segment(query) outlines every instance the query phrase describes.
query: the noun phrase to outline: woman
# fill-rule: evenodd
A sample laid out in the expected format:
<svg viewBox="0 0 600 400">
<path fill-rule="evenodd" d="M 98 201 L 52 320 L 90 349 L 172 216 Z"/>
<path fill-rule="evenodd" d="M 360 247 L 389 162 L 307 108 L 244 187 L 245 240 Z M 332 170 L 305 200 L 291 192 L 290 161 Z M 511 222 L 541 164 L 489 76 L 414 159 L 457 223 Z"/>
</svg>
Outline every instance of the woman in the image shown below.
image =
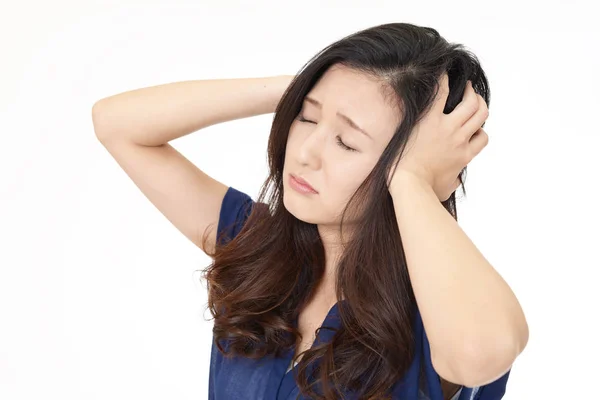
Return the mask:
<svg viewBox="0 0 600 400">
<path fill-rule="evenodd" d="M 501 399 L 512 364 L 528 342 L 528 328 L 522 309 L 511 290 L 456 223 L 455 190 L 463 183 L 466 166 L 487 144 L 487 135 L 481 128 L 488 115 L 489 93 L 487 79 L 476 58 L 459 45 L 447 43 L 434 29 L 405 23 L 379 25 L 350 35 L 320 51 L 295 77 L 180 82 L 128 92 L 99 101 L 92 110 L 96 135 L 145 195 L 185 235 L 214 259 L 204 272 L 209 287 L 209 306 L 214 318 L 209 384 L 210 399 L 294 399 L 298 398 L 353 399 Z M 213 124 L 275 111 L 268 147 L 270 173 L 257 200 L 202 173 L 167 142 Z"/>
</svg>

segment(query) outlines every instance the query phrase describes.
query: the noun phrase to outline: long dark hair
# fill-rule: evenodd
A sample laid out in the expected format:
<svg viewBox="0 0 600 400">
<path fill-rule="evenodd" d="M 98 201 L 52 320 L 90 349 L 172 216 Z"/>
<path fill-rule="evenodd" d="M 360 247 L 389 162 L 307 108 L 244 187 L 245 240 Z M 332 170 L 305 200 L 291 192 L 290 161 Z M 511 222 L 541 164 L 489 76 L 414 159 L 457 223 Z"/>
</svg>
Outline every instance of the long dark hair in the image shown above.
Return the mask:
<svg viewBox="0 0 600 400">
<path fill-rule="evenodd" d="M 347 210 L 356 208 L 362 210 L 356 222 L 360 229 L 348 241 L 337 267 L 336 292 L 339 302 L 339 313 L 342 323 L 330 342 L 321 344 L 304 352 L 298 367 L 297 382 L 301 393 L 312 398 L 334 399 L 341 396 L 336 390 L 358 392 L 361 398 L 386 398 L 393 384 L 403 377 L 414 357 L 413 328 L 416 306 L 387 180 L 397 155 L 401 153 L 412 129 L 433 103 L 441 74 L 448 73 L 450 93 L 444 111 L 450 113 L 462 99 L 467 80 L 471 80 L 475 91 L 489 104 L 488 82 L 477 58 L 461 45 L 447 42 L 435 29 L 406 23 L 389 23 L 359 31 L 331 44 L 313 57 L 299 72 L 282 97 L 276 109 L 268 143 L 269 174 L 244 227 L 234 240 L 217 246 L 211 256 L 214 261 L 203 271 L 208 285 L 208 306 L 214 318 L 213 334 L 218 347 L 224 354 L 258 358 L 292 348 L 300 334 L 292 323 L 314 292 L 325 271 L 325 251 L 316 226 L 297 219 L 283 206 L 283 174 L 285 150 L 290 127 L 300 110 L 305 96 L 329 67 L 339 64 L 378 78 L 385 83 L 402 113 L 402 120 L 378 162 L 344 209 L 340 230 Z M 456 202 L 454 193 L 441 203 L 456 220 Z M 464 194 L 465 168 L 459 177 Z M 218 342 L 223 339 L 228 339 L 227 352 Z M 307 368 L 314 361 L 317 368 Z M 320 383 L 320 394 L 314 387 Z"/>
</svg>

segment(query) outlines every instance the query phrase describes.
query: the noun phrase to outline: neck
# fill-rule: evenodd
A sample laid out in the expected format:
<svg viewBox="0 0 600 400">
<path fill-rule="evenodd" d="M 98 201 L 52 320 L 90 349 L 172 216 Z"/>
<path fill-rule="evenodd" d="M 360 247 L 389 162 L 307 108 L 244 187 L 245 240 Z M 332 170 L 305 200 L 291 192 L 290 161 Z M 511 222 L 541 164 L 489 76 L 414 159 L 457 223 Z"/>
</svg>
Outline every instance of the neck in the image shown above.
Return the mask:
<svg viewBox="0 0 600 400">
<path fill-rule="evenodd" d="M 339 230 L 339 225 L 318 225 L 318 229 L 325 252 L 325 273 L 319 285 L 319 291 L 327 292 L 331 294 L 335 295 L 335 286 L 337 270 L 340 258 L 343 252 L 344 245 Z M 349 237 L 347 233 L 345 233 L 344 238 L 347 245 Z"/>
</svg>

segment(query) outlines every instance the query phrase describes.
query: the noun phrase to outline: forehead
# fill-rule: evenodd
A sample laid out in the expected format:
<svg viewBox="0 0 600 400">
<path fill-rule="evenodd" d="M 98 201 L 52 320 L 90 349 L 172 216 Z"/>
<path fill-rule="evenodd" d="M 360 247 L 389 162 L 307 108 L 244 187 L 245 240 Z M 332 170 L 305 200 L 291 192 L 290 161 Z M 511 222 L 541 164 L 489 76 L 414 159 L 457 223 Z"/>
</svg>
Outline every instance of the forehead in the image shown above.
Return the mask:
<svg viewBox="0 0 600 400">
<path fill-rule="evenodd" d="M 373 77 L 341 65 L 335 65 L 329 68 L 310 91 L 308 96 L 317 100 L 323 105 L 323 113 L 333 115 L 338 111 L 350 118 L 359 126 L 368 132 L 377 141 L 390 139 L 400 121 L 400 114 L 389 89 L 384 82 Z"/>
</svg>

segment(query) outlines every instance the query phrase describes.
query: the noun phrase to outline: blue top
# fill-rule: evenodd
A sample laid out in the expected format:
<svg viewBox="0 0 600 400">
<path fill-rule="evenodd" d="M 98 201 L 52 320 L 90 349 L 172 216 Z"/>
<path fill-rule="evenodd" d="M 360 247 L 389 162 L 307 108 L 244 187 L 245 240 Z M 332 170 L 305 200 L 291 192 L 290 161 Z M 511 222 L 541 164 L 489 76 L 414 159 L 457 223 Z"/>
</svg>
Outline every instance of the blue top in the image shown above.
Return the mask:
<svg viewBox="0 0 600 400">
<path fill-rule="evenodd" d="M 209 400 L 296 400 L 299 390 L 294 379 L 295 367 L 288 372 L 294 350 L 290 349 L 279 358 L 271 357 L 260 360 L 254 360 L 240 356 L 230 359 L 223 356 L 215 345 L 214 337 L 211 352 L 209 379 Z M 393 386 L 393 398 L 407 400 L 444 400 L 439 376 L 434 369 L 431 361 L 429 344 L 420 314 L 417 308 L 415 330 L 415 356 L 409 369 L 403 378 Z M 230 186 L 222 202 L 218 227 L 218 234 L 226 230 L 227 236 L 222 242 L 233 239 L 241 229 L 254 203 L 250 196 Z M 457 400 L 494 400 L 503 398 L 510 370 L 504 375 L 490 384 L 474 388 L 463 387 L 458 395 Z M 338 307 L 336 303 L 329 311 L 322 325 L 335 328 L 339 326 Z M 329 329 L 321 329 L 312 345 L 330 340 L 336 331 Z M 346 399 L 355 399 L 349 395 Z M 299 398 L 309 400 L 303 396 Z"/>
</svg>

